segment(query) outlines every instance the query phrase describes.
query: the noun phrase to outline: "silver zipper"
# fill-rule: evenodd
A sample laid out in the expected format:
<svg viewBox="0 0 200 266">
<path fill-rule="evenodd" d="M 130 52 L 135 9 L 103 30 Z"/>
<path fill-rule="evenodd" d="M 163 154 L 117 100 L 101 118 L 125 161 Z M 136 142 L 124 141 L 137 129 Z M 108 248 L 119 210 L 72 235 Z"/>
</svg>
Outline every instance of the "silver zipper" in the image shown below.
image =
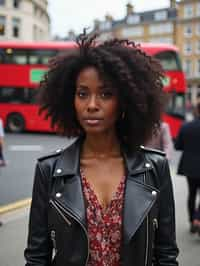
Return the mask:
<svg viewBox="0 0 200 266">
<path fill-rule="evenodd" d="M 158 228 L 158 222 L 157 218 L 154 218 L 153 221 L 153 226 L 154 230 L 157 230 Z"/>
<path fill-rule="evenodd" d="M 60 209 L 64 210 L 62 211 L 64 212 L 72 218 L 78 222 L 84 231 L 87 239 L 87 250 L 88 250 L 86 262 L 85 266 L 87 266 L 87 265 L 89 258 L 89 238 L 88 236 L 87 231 L 80 221 L 73 215 L 71 215 L 71 213 L 64 208 L 61 204 L 56 201 L 55 202 L 51 199 L 49 202 L 51 203 L 61 216 L 67 223 L 68 225 L 69 223 L 70 222 L 70 224 L 71 226 L 71 222 L 65 217 L 65 216 L 61 211 Z M 59 208 L 56 206 L 57 204 L 59 207 Z"/>
<path fill-rule="evenodd" d="M 57 211 L 62 217 L 69 226 L 71 226 L 71 221 L 70 223 L 69 219 L 67 219 L 67 217 L 63 215 L 63 214 L 60 210 L 52 200 L 48 201 L 52 204 Z"/>
<path fill-rule="evenodd" d="M 147 213 L 146 224 L 146 241 L 145 256 L 145 266 L 147 266 L 148 260 L 148 253 L 149 239 L 149 216 Z M 144 172 L 144 184 L 146 184 L 146 177 Z"/>
<path fill-rule="evenodd" d="M 53 229 L 51 232 L 51 238 L 53 245 L 53 256 L 54 258 L 57 252 L 56 237 L 56 233 Z"/>
</svg>

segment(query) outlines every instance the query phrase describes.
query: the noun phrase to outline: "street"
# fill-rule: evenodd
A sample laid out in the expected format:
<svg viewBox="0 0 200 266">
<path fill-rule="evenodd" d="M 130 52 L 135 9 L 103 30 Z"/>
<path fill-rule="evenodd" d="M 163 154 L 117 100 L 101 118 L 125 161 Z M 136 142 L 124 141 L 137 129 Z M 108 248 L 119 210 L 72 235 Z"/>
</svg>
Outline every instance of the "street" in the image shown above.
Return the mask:
<svg viewBox="0 0 200 266">
<path fill-rule="evenodd" d="M 7 134 L 6 137 L 5 156 L 8 162 L 8 166 L 1 169 L 0 176 L 0 207 L 6 204 L 22 199 L 31 197 L 32 186 L 34 170 L 34 166 L 37 158 L 62 147 L 66 147 L 70 142 L 65 138 L 54 135 L 42 134 L 21 134 L 17 135 L 13 134 Z M 199 254 L 200 242 L 200 236 L 190 234 L 187 218 L 186 205 L 187 190 L 185 178 L 176 175 L 176 168 L 180 153 L 174 151 L 174 157 L 171 163 L 171 171 L 175 194 L 176 210 L 177 236 L 178 245 L 180 249 L 179 264 L 182 266 L 200 266 Z M 24 208 L 3 215 L 0 218 L 4 225 L 0 228 L 0 266 L 24 266 L 23 251 L 26 244 L 29 208 Z"/>
</svg>

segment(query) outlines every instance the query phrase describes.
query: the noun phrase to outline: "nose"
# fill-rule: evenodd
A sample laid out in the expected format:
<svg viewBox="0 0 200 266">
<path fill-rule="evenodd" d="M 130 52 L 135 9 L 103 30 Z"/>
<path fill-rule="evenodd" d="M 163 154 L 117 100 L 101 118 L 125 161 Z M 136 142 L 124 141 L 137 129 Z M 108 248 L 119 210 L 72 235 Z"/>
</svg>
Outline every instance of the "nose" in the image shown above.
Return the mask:
<svg viewBox="0 0 200 266">
<path fill-rule="evenodd" d="M 91 112 L 92 111 L 97 111 L 99 108 L 98 104 L 98 100 L 96 96 L 97 95 L 92 95 L 89 99 L 88 103 L 87 110 Z"/>
</svg>

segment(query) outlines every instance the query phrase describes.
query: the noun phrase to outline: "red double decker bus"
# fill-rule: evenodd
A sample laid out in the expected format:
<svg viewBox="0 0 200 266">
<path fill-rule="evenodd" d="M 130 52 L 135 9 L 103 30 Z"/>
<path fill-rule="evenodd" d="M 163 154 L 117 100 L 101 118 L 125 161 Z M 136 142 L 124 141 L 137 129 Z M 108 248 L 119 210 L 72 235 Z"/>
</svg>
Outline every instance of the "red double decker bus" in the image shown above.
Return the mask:
<svg viewBox="0 0 200 266">
<path fill-rule="evenodd" d="M 6 129 L 12 132 L 20 132 L 25 130 L 30 131 L 52 131 L 49 121 L 38 115 L 38 111 L 39 107 L 35 101 L 35 95 L 39 82 L 47 69 L 47 65 L 50 58 L 71 49 L 76 47 L 75 43 L 69 42 L 48 42 L 44 43 L 0 42 L 0 117 L 2 117 Z M 145 44 L 141 44 L 141 49 L 147 53 L 159 59 L 165 71 L 165 78 L 163 79 L 164 91 L 169 94 L 169 102 L 165 113 L 162 118 L 169 123 L 172 135 L 175 138 L 180 127 L 184 119 L 185 107 L 185 100 L 186 84 L 179 57 L 177 48 L 173 45 L 161 44 Z"/>
</svg>

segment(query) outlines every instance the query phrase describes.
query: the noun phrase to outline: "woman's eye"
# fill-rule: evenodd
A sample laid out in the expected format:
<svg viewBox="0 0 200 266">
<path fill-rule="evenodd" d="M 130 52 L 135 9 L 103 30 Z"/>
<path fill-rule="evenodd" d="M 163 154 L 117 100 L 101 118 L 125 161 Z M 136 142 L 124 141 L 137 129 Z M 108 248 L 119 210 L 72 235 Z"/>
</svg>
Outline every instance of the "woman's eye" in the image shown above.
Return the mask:
<svg viewBox="0 0 200 266">
<path fill-rule="evenodd" d="M 87 92 L 83 91 L 77 91 L 76 94 L 78 97 L 83 98 L 87 97 Z"/>
<path fill-rule="evenodd" d="M 104 98 L 109 98 L 113 96 L 113 95 L 112 91 L 105 91 L 101 93 L 101 97 Z"/>
</svg>

